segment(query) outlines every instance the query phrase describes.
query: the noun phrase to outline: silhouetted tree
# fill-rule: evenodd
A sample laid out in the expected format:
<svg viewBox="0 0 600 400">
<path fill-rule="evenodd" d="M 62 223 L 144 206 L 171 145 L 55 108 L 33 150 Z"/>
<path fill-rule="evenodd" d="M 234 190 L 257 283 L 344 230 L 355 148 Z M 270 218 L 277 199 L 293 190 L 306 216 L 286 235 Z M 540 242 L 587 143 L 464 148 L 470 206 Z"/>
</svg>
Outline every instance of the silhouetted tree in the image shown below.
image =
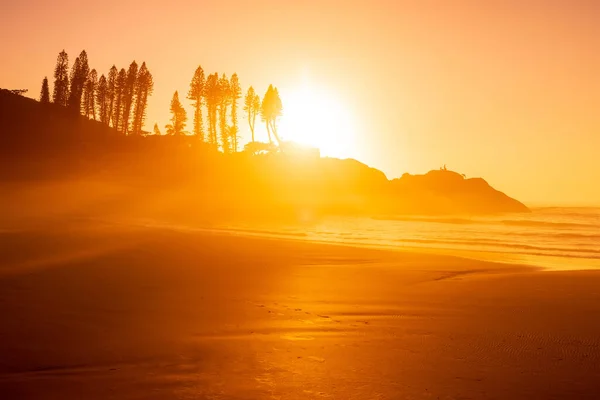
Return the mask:
<svg viewBox="0 0 600 400">
<path fill-rule="evenodd" d="M 116 86 L 117 81 L 118 71 L 114 64 L 109 71 L 108 75 L 107 84 L 107 93 L 106 93 L 108 105 L 106 124 L 110 124 L 113 120 L 113 113 L 115 104 Z M 113 126 L 115 126 L 113 121 Z"/>
<path fill-rule="evenodd" d="M 244 147 L 244 151 L 249 152 L 253 154 L 267 153 L 276 151 L 277 149 L 275 145 L 268 143 L 261 142 L 257 141 L 253 142 L 248 142 Z"/>
<path fill-rule="evenodd" d="M 250 86 L 245 97 L 244 105 L 244 109 L 247 113 L 248 121 L 251 132 L 251 137 L 253 143 L 255 140 L 255 124 L 256 118 L 261 109 L 261 105 L 260 98 L 255 92 L 254 87 Z"/>
<path fill-rule="evenodd" d="M 66 106 L 68 101 L 69 93 L 69 76 L 68 55 L 64 50 L 58 54 L 56 66 L 54 72 L 54 76 L 53 101 L 54 103 L 62 106 Z"/>
<path fill-rule="evenodd" d="M 122 114 L 124 93 L 127 82 L 127 72 L 123 67 L 119 72 L 117 76 L 115 87 L 115 96 L 113 114 L 113 127 L 118 131 L 123 133 L 125 131 L 123 129 Z"/>
<path fill-rule="evenodd" d="M 229 86 L 229 90 L 231 106 L 231 119 L 232 123 L 231 128 L 233 128 L 229 130 L 232 146 L 233 151 L 236 152 L 238 151 L 238 136 L 239 130 L 238 126 L 237 109 L 237 103 L 240 98 L 242 93 L 237 74 L 235 72 L 231 78 Z"/>
<path fill-rule="evenodd" d="M 74 62 L 71 73 L 70 95 L 69 96 L 68 107 L 73 110 L 73 113 L 81 113 L 82 105 L 82 99 L 84 86 L 87 80 L 89 72 L 88 58 L 85 50 L 83 50 Z"/>
<path fill-rule="evenodd" d="M 194 107 L 194 121 L 193 134 L 197 136 L 200 140 L 204 141 L 204 130 L 202 114 L 203 99 L 205 94 L 205 77 L 204 72 L 201 66 L 198 66 L 195 72 L 192 80 L 190 84 L 190 88 L 188 94 L 188 99 L 192 100 L 192 103 Z"/>
<path fill-rule="evenodd" d="M 27 90 L 29 89 L 11 89 L 13 90 L 9 90 L 9 92 L 15 95 L 22 96 L 29 91 Z"/>
<path fill-rule="evenodd" d="M 219 101 L 219 93 L 220 91 L 218 74 L 215 73 L 208 76 L 205 83 L 205 99 L 206 101 L 209 127 L 208 138 L 208 142 L 212 145 L 217 146 L 217 113 L 217 108 Z"/>
<path fill-rule="evenodd" d="M 100 122 L 109 125 L 109 117 L 110 101 L 108 93 L 108 84 L 105 75 L 101 75 L 98 81 L 97 89 L 96 94 L 96 100 Z"/>
<path fill-rule="evenodd" d="M 274 135 L 279 145 L 282 144 L 277 132 L 277 118 L 282 115 L 282 103 L 277 89 L 270 85 L 263 99 L 261 106 L 261 119 L 265 122 L 269 138 L 269 143 L 272 143 L 271 133 Z"/>
<path fill-rule="evenodd" d="M 97 73 L 95 69 L 92 69 L 89 73 L 86 81 L 84 86 L 83 97 L 83 114 L 88 118 L 92 117 L 96 121 L 96 110 L 95 106 L 96 101 L 95 97 L 98 84 Z"/>
<path fill-rule="evenodd" d="M 67 103 L 67 107 L 74 108 L 72 104 L 74 101 L 74 97 L 76 97 L 77 87 L 77 83 L 78 79 L 81 74 L 81 63 L 79 57 L 76 57 L 71 69 L 69 83 L 70 83 L 69 90 L 69 97 Z"/>
<path fill-rule="evenodd" d="M 232 150 L 237 153 L 237 144 L 239 140 L 239 129 L 237 126 L 229 125 L 231 126 L 227 126 L 227 135 L 230 141 Z"/>
<path fill-rule="evenodd" d="M 219 119 L 220 129 L 221 145 L 224 153 L 231 153 L 231 142 L 229 137 L 229 133 L 227 127 L 227 109 L 229 104 L 231 100 L 230 91 L 230 84 L 227 77 L 224 73 L 218 83 L 219 91 L 218 90 L 219 105 Z"/>
<path fill-rule="evenodd" d="M 271 84 L 267 90 L 263 98 L 261 106 L 261 120 L 265 123 L 268 135 L 269 144 L 273 144 L 273 142 L 270 128 L 270 124 L 269 103 L 272 96 L 272 92 L 273 88 Z"/>
<path fill-rule="evenodd" d="M 125 88 L 124 86 L 122 105 L 123 105 L 122 116 L 122 129 L 123 133 L 128 134 L 130 130 L 129 123 L 130 116 L 131 112 L 131 108 L 133 103 L 135 91 L 135 87 L 137 78 L 138 68 L 137 64 L 134 60 L 130 65 L 127 74 Z"/>
<path fill-rule="evenodd" d="M 153 130 L 154 135 L 160 135 L 158 136 L 162 135 L 162 134 L 157 124 L 155 122 Z"/>
<path fill-rule="evenodd" d="M 184 131 L 187 119 L 187 114 L 185 110 L 181 104 L 179 100 L 178 92 L 176 90 L 172 99 L 170 108 L 172 115 L 171 121 L 172 123 L 166 126 L 167 134 L 179 136 L 185 133 Z"/>
<path fill-rule="evenodd" d="M 272 131 L 279 145 L 281 145 L 281 140 L 278 134 L 277 125 L 278 119 L 283 113 L 283 108 L 281 99 L 277 88 L 275 87 L 273 91 L 272 101 L 271 116 L 271 123 Z"/>
<path fill-rule="evenodd" d="M 145 62 L 143 62 L 138 74 L 135 86 L 135 97 L 134 114 L 132 130 L 133 134 L 141 135 L 143 126 L 145 121 L 148 96 L 152 93 L 153 87 L 153 79 L 151 74 L 147 68 Z"/>
<path fill-rule="evenodd" d="M 42 103 L 46 104 L 50 102 L 49 88 L 48 79 L 47 77 L 44 77 L 40 94 L 40 103 Z"/>
</svg>

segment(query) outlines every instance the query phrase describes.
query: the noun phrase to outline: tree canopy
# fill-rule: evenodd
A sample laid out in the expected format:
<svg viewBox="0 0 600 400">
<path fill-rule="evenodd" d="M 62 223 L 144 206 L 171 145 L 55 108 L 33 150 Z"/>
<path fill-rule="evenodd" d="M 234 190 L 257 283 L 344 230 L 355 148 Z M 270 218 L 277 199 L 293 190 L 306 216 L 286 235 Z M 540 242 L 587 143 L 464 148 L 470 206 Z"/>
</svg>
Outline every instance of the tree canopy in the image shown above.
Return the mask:
<svg viewBox="0 0 600 400">
<path fill-rule="evenodd" d="M 186 133 L 184 130 L 186 125 L 187 118 L 187 114 L 180 102 L 178 93 L 179 92 L 175 91 L 171 103 L 170 109 L 172 114 L 171 123 L 165 126 L 168 135 L 173 135 L 178 136 L 182 135 Z"/>
<path fill-rule="evenodd" d="M 98 121 L 113 128 L 123 135 L 141 135 L 148 134 L 144 129 L 148 100 L 153 91 L 154 83 L 153 77 L 145 62 L 138 67 L 137 61 L 132 61 L 127 69 L 112 65 L 107 74 L 99 74 L 96 69 L 90 69 L 87 52 L 82 50 L 70 69 L 68 54 L 63 50 L 58 55 L 54 73 L 54 89 L 52 95 L 52 102 L 58 105 L 68 107 L 73 112 Z M 239 105 L 239 101 L 242 97 L 242 87 L 237 73 L 233 73 L 230 78 L 224 73 L 216 72 L 206 75 L 202 66 L 198 66 L 192 77 L 187 95 L 193 109 L 193 128 L 191 133 L 201 142 L 205 142 L 225 153 L 237 152 L 240 148 Z M 268 132 L 270 152 L 282 145 L 277 128 L 278 119 L 282 114 L 283 107 L 277 88 L 270 84 L 263 98 L 258 95 L 253 86 L 249 87 L 244 97 L 243 111 L 246 115 L 251 135 L 251 141 L 255 143 L 256 119 L 259 114 Z M 172 135 L 183 135 L 189 133 L 184 130 L 187 122 L 186 110 L 176 91 L 171 102 L 171 123 L 166 126 L 166 133 Z M 48 81 L 44 78 L 40 95 L 40 102 L 50 102 L 50 97 Z M 153 134 L 161 135 L 156 123 Z"/>
</svg>

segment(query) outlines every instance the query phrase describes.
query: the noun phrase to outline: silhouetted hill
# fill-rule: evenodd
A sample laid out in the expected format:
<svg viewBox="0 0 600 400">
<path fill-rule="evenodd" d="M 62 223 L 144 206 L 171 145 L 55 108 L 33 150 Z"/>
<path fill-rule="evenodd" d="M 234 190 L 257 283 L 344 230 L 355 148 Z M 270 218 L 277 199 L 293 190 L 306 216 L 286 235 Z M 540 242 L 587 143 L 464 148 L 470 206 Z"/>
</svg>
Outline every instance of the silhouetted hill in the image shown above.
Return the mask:
<svg viewBox="0 0 600 400">
<path fill-rule="evenodd" d="M 492 188 L 482 178 L 468 179 L 452 171 L 432 171 L 424 175 L 408 175 L 389 181 L 382 172 L 355 160 L 272 154 L 255 155 L 245 152 L 225 155 L 189 136 L 123 136 L 110 127 L 71 113 L 64 108 L 0 91 L 0 180 L 13 183 L 70 181 L 72 185 L 40 194 L 40 199 L 57 207 L 67 198 L 73 203 L 84 198 L 89 212 L 103 213 L 107 212 L 179 215 L 186 218 L 211 219 L 240 216 L 296 216 L 301 218 L 324 214 L 369 215 L 419 214 L 472 214 L 529 211 L 523 204 Z M 103 183 L 90 190 L 89 182 Z"/>
<path fill-rule="evenodd" d="M 463 175 L 447 170 L 433 170 L 423 175 L 416 175 L 404 174 L 401 178 L 392 180 L 391 184 L 395 197 L 399 199 L 399 206 L 404 213 L 415 214 L 483 214 L 501 212 L 529 212 L 528 208 L 520 202 L 493 188 L 483 178 L 474 178 L 466 179 Z"/>
</svg>

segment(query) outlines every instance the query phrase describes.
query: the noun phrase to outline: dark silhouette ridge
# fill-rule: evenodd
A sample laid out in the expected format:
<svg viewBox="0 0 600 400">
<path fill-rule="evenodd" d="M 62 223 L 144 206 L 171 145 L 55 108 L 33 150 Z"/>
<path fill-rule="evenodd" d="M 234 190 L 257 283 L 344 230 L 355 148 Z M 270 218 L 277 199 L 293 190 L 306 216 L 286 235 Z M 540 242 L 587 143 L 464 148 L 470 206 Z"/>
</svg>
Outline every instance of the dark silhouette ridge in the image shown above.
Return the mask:
<svg viewBox="0 0 600 400">
<path fill-rule="evenodd" d="M 2 166 L 0 176 L 4 182 L 59 181 L 97 181 L 122 188 L 120 198 L 104 198 L 101 202 L 107 209 L 89 207 L 89 211 L 134 212 L 144 209 L 150 214 L 163 214 L 187 218 L 210 219 L 253 216 L 259 218 L 333 214 L 375 216 L 406 214 L 472 214 L 529 211 L 524 205 L 489 186 L 482 178 L 466 179 L 458 173 L 446 170 L 432 171 L 424 175 L 408 175 L 389 181 L 382 172 L 351 159 L 320 158 L 317 153 L 302 150 L 277 152 L 255 155 L 255 150 L 228 154 L 221 153 L 212 145 L 192 135 L 139 135 L 125 136 L 107 125 L 70 112 L 68 108 L 52 104 L 42 104 L 34 100 L 0 91 L 0 154 Z M 78 187 L 74 184 L 68 196 L 77 196 Z M 170 198 L 158 205 L 152 203 L 162 198 Z"/>
<path fill-rule="evenodd" d="M 14 89 L 10 90 L 6 89 L 1 89 L 4 90 L 5 90 L 15 95 L 17 95 L 22 96 L 28 92 L 28 89 Z"/>
<path fill-rule="evenodd" d="M 400 178 L 391 181 L 392 190 L 399 195 L 401 206 L 404 212 L 412 214 L 486 214 L 501 211 L 529 212 L 527 207 L 503 193 L 494 189 L 483 178 L 474 178 L 466 179 L 464 175 L 444 168 L 440 170 L 433 170 L 423 175 L 415 175 L 405 174 Z"/>
</svg>

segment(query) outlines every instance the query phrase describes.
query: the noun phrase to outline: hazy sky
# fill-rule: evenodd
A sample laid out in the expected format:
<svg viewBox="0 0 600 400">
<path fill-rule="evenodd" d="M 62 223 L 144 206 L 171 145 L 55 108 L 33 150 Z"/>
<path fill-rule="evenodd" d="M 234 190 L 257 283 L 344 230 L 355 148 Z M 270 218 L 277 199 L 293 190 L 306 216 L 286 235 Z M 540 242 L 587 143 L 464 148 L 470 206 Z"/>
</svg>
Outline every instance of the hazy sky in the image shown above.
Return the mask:
<svg viewBox="0 0 600 400">
<path fill-rule="evenodd" d="M 51 77 L 58 52 L 65 48 L 72 63 L 82 48 L 87 50 L 91 67 L 105 74 L 112 64 L 126 68 L 132 60 L 146 61 L 155 79 L 155 91 L 150 100 L 146 130 L 157 121 L 162 128 L 168 121 L 169 101 L 175 89 L 184 97 L 194 70 L 200 63 L 206 72 L 238 73 L 244 90 L 251 84 L 262 94 L 270 82 L 279 87 L 286 108 L 285 94 L 307 82 L 338 100 L 356 123 L 356 138 L 350 138 L 349 155 L 382 170 L 391 178 L 406 172 L 421 173 L 444 165 L 471 176 L 482 176 L 499 189 L 526 202 L 600 204 L 600 0 L 476 0 L 404 1 L 304 0 L 300 1 L 246 0 L 153 0 L 139 1 L 21 0 L 3 3 L 0 28 L 1 43 L 0 87 L 30 89 L 30 96 L 37 97 L 43 76 Z"/>
</svg>

